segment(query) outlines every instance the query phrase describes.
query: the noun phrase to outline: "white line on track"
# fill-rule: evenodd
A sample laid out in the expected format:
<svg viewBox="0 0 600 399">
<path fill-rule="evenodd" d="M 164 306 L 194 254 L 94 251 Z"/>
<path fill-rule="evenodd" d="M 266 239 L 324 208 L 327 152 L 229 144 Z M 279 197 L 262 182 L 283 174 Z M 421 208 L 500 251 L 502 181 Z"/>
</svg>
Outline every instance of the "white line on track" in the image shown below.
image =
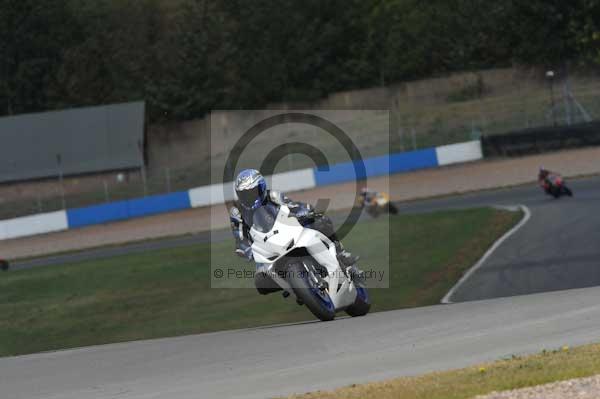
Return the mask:
<svg viewBox="0 0 600 399">
<path fill-rule="evenodd" d="M 531 217 L 531 212 L 527 206 L 523 205 L 519 205 L 515 207 L 498 207 L 504 209 L 513 210 L 522 209 L 524 216 L 521 222 L 494 243 L 493 245 L 473 267 L 469 269 L 444 297 L 441 301 L 442 304 L 449 304 L 453 303 L 451 299 L 454 294 L 478 269 L 482 267 L 485 263 L 503 243 L 516 233 L 530 221 Z"/>
</svg>

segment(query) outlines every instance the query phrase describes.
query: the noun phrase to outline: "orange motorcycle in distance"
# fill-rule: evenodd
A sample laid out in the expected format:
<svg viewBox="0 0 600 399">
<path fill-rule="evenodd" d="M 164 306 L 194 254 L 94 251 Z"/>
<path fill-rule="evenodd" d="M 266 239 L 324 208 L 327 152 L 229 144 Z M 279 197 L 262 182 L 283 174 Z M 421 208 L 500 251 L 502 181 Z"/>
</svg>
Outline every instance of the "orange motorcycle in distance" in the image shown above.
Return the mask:
<svg viewBox="0 0 600 399">
<path fill-rule="evenodd" d="M 360 202 L 360 206 L 367 211 L 368 214 L 375 218 L 382 214 L 391 214 L 395 215 L 398 214 L 398 210 L 396 206 L 391 202 L 388 194 L 383 192 L 368 191 L 367 189 L 363 189 L 361 193 Z"/>
</svg>

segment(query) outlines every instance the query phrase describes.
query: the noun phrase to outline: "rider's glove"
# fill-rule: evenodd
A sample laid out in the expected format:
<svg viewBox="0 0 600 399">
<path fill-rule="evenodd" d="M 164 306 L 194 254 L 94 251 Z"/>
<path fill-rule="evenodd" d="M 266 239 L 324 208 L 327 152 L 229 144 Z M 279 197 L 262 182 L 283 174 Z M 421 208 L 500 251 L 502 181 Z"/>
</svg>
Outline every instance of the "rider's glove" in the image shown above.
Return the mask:
<svg viewBox="0 0 600 399">
<path fill-rule="evenodd" d="M 306 208 L 300 208 L 296 210 L 294 214 L 297 218 L 307 218 L 311 216 L 313 212 L 310 209 Z"/>
</svg>

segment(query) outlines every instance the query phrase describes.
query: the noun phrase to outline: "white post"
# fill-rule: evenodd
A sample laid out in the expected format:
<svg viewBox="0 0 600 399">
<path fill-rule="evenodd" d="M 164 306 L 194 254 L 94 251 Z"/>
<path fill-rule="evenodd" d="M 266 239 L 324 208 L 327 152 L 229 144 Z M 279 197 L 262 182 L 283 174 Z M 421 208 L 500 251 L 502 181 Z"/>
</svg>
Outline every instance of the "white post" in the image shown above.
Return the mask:
<svg viewBox="0 0 600 399">
<path fill-rule="evenodd" d="M 142 144 L 140 140 L 138 140 L 138 147 L 141 163 L 141 177 L 142 179 L 144 196 L 148 196 L 147 185 L 146 169 L 145 162 L 143 152 Z"/>
<path fill-rule="evenodd" d="M 568 77 L 565 81 L 563 90 L 564 100 L 566 115 L 566 122 L 569 127 L 572 123 L 571 104 L 569 94 L 569 82 Z"/>
<path fill-rule="evenodd" d="M 110 202 L 109 190 L 107 181 L 105 180 L 103 180 L 103 184 L 104 190 L 105 200 L 107 203 Z"/>
<path fill-rule="evenodd" d="M 59 182 L 61 194 L 62 206 L 63 209 L 66 209 L 66 202 L 64 184 L 62 165 L 62 158 L 60 154 L 57 154 L 56 157 L 59 175 Z"/>
<path fill-rule="evenodd" d="M 167 193 L 170 193 L 171 191 L 171 178 L 170 169 L 168 166 L 165 171 L 166 177 Z"/>
</svg>

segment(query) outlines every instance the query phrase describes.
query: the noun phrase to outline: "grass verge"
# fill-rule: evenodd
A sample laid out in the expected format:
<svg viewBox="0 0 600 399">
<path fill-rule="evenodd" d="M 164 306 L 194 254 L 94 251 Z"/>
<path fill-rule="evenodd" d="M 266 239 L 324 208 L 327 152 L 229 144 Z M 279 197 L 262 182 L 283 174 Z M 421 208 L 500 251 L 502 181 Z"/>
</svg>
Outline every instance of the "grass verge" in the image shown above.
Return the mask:
<svg viewBox="0 0 600 399">
<path fill-rule="evenodd" d="M 357 399 L 361 398 L 396 399 L 465 399 L 498 391 L 503 391 L 541 385 L 552 382 L 592 376 L 600 373 L 600 345 L 596 344 L 570 349 L 565 347 L 559 350 L 547 351 L 535 355 L 524 357 L 515 356 L 509 359 L 458 370 L 428 374 L 417 377 L 400 378 L 382 382 L 350 386 L 334 391 L 291 396 L 295 399 Z"/>
<path fill-rule="evenodd" d="M 232 254 L 233 242 L 218 243 L 168 249 L 101 260 L 11 272 L 0 275 L 0 356 L 14 355 L 107 343 L 191 334 L 313 319 L 311 314 L 291 300 L 283 300 L 281 295 L 259 296 L 254 289 L 211 289 L 211 263 L 234 264 L 240 261 Z M 520 214 L 488 209 L 477 209 L 392 217 L 388 222 L 378 219 L 358 224 L 345 240 L 346 246 L 370 263 L 389 264 L 389 289 L 374 289 L 371 293 L 374 311 L 429 305 L 437 303 L 467 269 L 490 247 L 493 242 L 519 220 Z M 389 237 L 389 252 L 378 244 Z"/>
</svg>

